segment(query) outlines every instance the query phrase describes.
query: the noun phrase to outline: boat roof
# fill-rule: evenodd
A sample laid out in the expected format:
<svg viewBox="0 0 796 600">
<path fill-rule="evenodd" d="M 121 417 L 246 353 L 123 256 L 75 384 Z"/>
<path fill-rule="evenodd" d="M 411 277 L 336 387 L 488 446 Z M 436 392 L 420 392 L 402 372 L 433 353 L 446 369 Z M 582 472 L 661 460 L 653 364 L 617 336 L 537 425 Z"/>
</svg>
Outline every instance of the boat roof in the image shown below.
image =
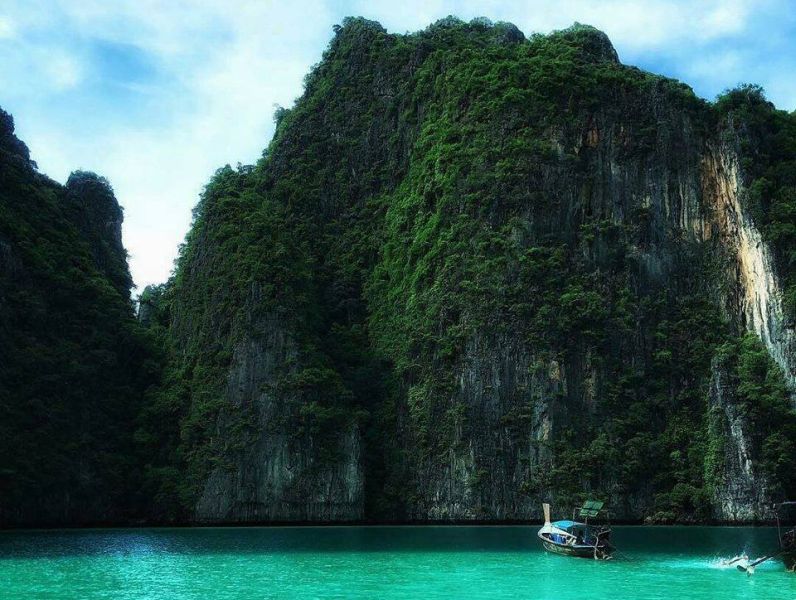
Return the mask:
<svg viewBox="0 0 796 600">
<path fill-rule="evenodd" d="M 594 517 L 598 516 L 604 505 L 603 501 L 587 500 L 579 510 L 579 516 L 584 517 Z"/>
<path fill-rule="evenodd" d="M 576 525 L 581 525 L 571 520 L 561 520 L 552 523 L 552 525 L 560 529 L 568 529 Z"/>
</svg>

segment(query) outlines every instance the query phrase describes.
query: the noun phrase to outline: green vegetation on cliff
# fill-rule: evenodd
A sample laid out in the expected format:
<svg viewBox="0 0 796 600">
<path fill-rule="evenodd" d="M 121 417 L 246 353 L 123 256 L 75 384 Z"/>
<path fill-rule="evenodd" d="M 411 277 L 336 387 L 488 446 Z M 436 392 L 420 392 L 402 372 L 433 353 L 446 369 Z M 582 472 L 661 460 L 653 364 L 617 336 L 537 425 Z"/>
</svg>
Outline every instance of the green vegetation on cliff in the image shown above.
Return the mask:
<svg viewBox="0 0 796 600">
<path fill-rule="evenodd" d="M 717 109 L 731 121 L 740 140 L 743 168 L 748 180 L 750 211 L 766 238 L 772 245 L 785 286 L 785 305 L 791 321 L 796 320 L 796 114 L 776 109 L 773 104 L 767 101 L 761 87 L 752 85 L 746 85 L 725 93 L 717 100 Z"/>
<path fill-rule="evenodd" d="M 719 349 L 718 358 L 730 370 L 740 403 L 739 408 L 746 418 L 747 427 L 751 434 L 752 454 L 756 459 L 756 467 L 765 475 L 767 484 L 771 486 L 774 497 L 791 497 L 796 489 L 796 471 L 793 467 L 796 462 L 796 414 L 789 401 L 789 395 L 785 387 L 781 372 L 756 336 L 748 334 L 743 338 L 727 342 Z"/>
<path fill-rule="evenodd" d="M 204 190 L 170 281 L 143 291 L 137 323 L 129 302 L 130 278 L 118 229 L 123 216 L 107 180 L 77 171 L 63 187 L 38 174 L 6 113 L 0 113 L 0 344 L 5 363 L 0 380 L 0 472 L 1 518 L 10 522 L 110 520 L 133 516 L 166 521 L 528 519 L 545 499 L 562 508 L 589 494 L 609 500 L 620 517 L 663 521 L 727 518 L 749 503 L 752 518 L 766 513 L 752 494 L 717 499 L 733 477 L 733 435 L 742 430 L 753 482 L 765 482 L 766 501 L 796 494 L 796 414 L 781 371 L 738 313 L 737 271 L 709 192 L 718 187 L 704 157 L 724 144 L 740 155 L 745 208 L 772 247 L 788 299 L 795 294 L 794 116 L 773 109 L 756 87 L 742 87 L 709 104 L 678 82 L 622 65 L 606 35 L 585 25 L 527 39 L 511 24 L 447 18 L 413 35 L 394 35 L 365 19 L 345 19 L 293 108 L 277 110 L 275 136 L 257 165 L 219 168 Z M 49 514 L 41 504 L 60 496 Z"/>
<path fill-rule="evenodd" d="M 542 496 L 566 505 L 583 493 L 606 494 L 630 516 L 638 507 L 662 520 L 711 517 L 715 481 L 710 473 L 723 461 L 720 441 L 710 427 L 708 395 L 712 360 L 721 345 L 749 350 L 715 298 L 724 276 L 721 250 L 678 229 L 672 211 L 686 212 L 687 195 L 673 200 L 670 176 L 700 194 L 699 165 L 705 142 L 732 115 L 734 127 L 745 121 L 732 92 L 713 106 L 697 98 L 687 86 L 620 64 L 605 34 L 584 25 L 528 40 L 512 25 L 449 18 L 413 35 L 393 35 L 364 19 L 347 19 L 306 81 L 304 94 L 292 109 L 278 109 L 276 137 L 255 167 L 222 168 L 207 186 L 172 280 L 155 304 L 169 315 L 163 337 L 172 357 L 163 389 L 157 393 L 139 435 L 154 446 L 170 438 L 171 449 L 149 465 L 149 483 L 190 513 L 211 471 L 240 469 L 239 454 L 262 436 L 288 433 L 313 448 L 315 469 L 339 460 L 341 433 L 354 423 L 363 434 L 366 518 L 493 517 L 528 514 Z M 796 491 L 781 469 L 789 452 L 791 410 L 781 383 L 753 393 L 739 357 L 740 397 L 766 407 L 755 449 L 779 493 Z M 285 375 L 261 390 L 238 392 L 229 388 L 228 374 L 260 356 L 244 350 L 250 340 L 267 339 L 279 330 L 295 342 L 295 353 L 283 358 Z M 258 424 L 258 394 L 268 392 L 290 407 L 277 423 Z M 778 249 L 791 222 L 769 207 L 762 225 Z M 771 198 L 760 177 L 785 185 L 786 165 L 764 176 L 750 169 L 755 194 Z M 464 381 L 469 368 L 488 379 L 490 370 L 508 369 L 498 389 Z M 776 133 L 788 127 L 765 122 Z"/>
<path fill-rule="evenodd" d="M 37 172 L 23 143 L 14 136 L 12 117 L 0 110 L 0 416 L 0 524 L 40 525 L 120 520 L 131 514 L 137 501 L 137 462 L 130 424 L 138 411 L 142 389 L 159 367 L 149 361 L 145 333 L 137 325 L 129 299 L 130 277 L 120 239 L 121 211 L 106 180 L 89 173 L 73 173 L 65 188 Z"/>
</svg>

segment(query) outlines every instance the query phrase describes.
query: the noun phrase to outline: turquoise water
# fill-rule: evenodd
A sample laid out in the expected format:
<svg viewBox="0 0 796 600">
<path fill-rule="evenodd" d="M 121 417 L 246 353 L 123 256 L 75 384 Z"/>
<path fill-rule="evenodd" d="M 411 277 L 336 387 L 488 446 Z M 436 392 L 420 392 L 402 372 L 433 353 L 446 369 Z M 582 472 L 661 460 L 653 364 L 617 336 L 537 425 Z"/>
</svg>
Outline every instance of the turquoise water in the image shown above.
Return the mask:
<svg viewBox="0 0 796 600">
<path fill-rule="evenodd" d="M 56 598 L 61 599 L 350 598 L 430 598 L 629 599 L 739 599 L 796 600 L 796 574 L 787 573 L 780 562 L 763 563 L 751 578 L 730 567 L 720 567 L 720 558 L 733 556 L 744 548 L 755 557 L 777 543 L 772 528 L 617 527 L 613 537 L 624 556 L 608 563 L 550 555 L 541 550 L 535 538 L 536 527 L 313 527 L 221 528 L 0 532 L 0 597 L 4 599 Z"/>
</svg>

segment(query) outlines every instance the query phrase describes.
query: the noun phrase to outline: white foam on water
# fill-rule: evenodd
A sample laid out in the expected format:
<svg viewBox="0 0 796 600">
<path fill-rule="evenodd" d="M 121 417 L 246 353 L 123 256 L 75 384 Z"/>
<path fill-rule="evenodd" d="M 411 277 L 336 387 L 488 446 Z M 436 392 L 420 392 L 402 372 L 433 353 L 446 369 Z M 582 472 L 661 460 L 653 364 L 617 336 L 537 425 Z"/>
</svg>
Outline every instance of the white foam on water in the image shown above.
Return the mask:
<svg viewBox="0 0 796 600">
<path fill-rule="evenodd" d="M 739 555 L 729 557 L 715 557 L 709 560 L 707 564 L 708 568 L 715 569 L 737 569 L 738 565 L 746 566 L 751 561 L 747 555 Z"/>
</svg>

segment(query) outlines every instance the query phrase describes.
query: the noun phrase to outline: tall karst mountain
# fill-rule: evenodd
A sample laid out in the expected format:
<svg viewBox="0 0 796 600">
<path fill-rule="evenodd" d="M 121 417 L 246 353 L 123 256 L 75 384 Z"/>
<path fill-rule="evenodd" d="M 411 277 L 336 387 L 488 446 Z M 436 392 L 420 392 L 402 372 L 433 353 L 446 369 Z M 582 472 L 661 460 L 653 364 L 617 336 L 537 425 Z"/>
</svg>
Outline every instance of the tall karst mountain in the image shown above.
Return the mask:
<svg viewBox="0 0 796 600">
<path fill-rule="evenodd" d="M 142 294 L 138 321 L 147 331 L 130 385 L 111 398 L 137 397 L 117 407 L 136 412 L 96 426 L 69 413 L 93 444 L 118 443 L 128 448 L 91 454 L 126 461 L 136 489 L 129 513 L 152 520 L 198 522 L 508 520 L 538 517 L 543 499 L 564 508 L 584 496 L 602 497 L 625 519 L 742 521 L 769 518 L 771 501 L 796 493 L 796 353 L 793 339 L 796 292 L 796 115 L 776 110 L 756 87 L 741 87 L 709 104 L 680 83 L 623 65 L 605 34 L 584 25 L 527 39 L 514 25 L 447 18 L 414 35 L 394 35 L 365 19 L 345 19 L 294 106 L 276 111 L 276 135 L 256 166 L 219 169 L 203 194 L 171 280 Z M 76 279 L 63 282 L 64 313 L 93 322 L 113 307 L 125 324 L 127 281 L 112 234 L 110 212 L 63 215 L 97 297 L 74 297 Z M 36 178 L 77 213 L 92 204 L 67 200 L 103 186 L 80 175 L 65 190 Z M 20 273 L 13 243 L 0 244 L 0 265 Z M 8 320 L 6 291 L 0 298 L 1 336 L 20 331 Z M 87 368 L 78 370 L 88 385 L 110 385 Z M 5 389 L 2 399 L 25 417 L 27 408 Z M 105 336 L 96 356 L 113 363 Z M 120 435 L 98 435 L 113 426 Z M 36 380 L 20 371 L 17 381 Z"/>
<path fill-rule="evenodd" d="M 15 137 L 13 119 L 0 109 L 0 525 L 51 525 L 116 522 L 127 519 L 137 511 L 137 483 L 141 478 L 133 438 L 135 421 L 144 389 L 159 371 L 152 359 L 146 334 L 136 321 L 130 298 L 131 281 L 121 237 L 122 212 L 107 181 L 89 172 L 74 172 L 64 187 L 38 172 L 25 145 Z"/>
<path fill-rule="evenodd" d="M 147 294 L 172 357 L 159 398 L 149 406 L 148 435 L 174 444 L 147 467 L 151 491 L 197 521 L 524 519 L 537 515 L 542 498 L 567 505 L 583 494 L 605 497 L 624 518 L 744 520 L 767 517 L 771 500 L 794 491 L 794 280 L 796 117 L 774 109 L 755 87 L 738 88 L 711 104 L 696 97 L 686 85 L 621 64 L 607 36 L 586 25 L 527 39 L 511 24 L 445 19 L 414 35 L 391 35 L 375 22 L 348 18 L 306 80 L 305 92 L 293 108 L 276 111 L 277 133 L 257 166 L 219 169 L 203 195 L 172 282 Z"/>
</svg>

